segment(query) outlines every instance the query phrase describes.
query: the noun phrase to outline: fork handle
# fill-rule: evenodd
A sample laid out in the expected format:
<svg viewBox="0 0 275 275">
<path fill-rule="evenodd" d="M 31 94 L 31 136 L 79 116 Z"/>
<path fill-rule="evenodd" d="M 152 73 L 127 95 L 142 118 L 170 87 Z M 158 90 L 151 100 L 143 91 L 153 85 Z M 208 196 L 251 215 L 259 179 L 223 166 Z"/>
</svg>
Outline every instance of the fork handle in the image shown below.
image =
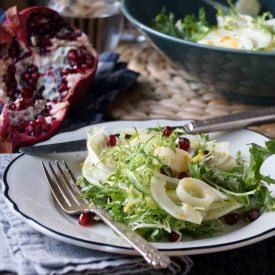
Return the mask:
<svg viewBox="0 0 275 275">
<path fill-rule="evenodd" d="M 139 252 L 142 257 L 150 264 L 156 268 L 167 268 L 170 263 L 170 258 L 163 254 L 155 248 L 148 242 L 137 233 L 125 225 L 121 223 L 112 220 L 107 212 L 101 209 L 96 208 L 92 208 L 88 210 L 101 217 L 102 221 L 112 228 L 116 233 L 127 241 L 135 250 Z"/>
</svg>

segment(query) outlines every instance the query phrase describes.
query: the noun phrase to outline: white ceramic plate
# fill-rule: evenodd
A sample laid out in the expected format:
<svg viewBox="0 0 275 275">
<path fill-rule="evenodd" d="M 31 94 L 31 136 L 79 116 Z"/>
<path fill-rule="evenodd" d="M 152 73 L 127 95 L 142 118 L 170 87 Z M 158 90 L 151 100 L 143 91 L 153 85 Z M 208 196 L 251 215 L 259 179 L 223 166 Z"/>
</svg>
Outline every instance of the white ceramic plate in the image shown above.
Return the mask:
<svg viewBox="0 0 275 275">
<path fill-rule="evenodd" d="M 22 155 L 13 161 L 7 168 L 4 175 L 4 191 L 5 199 L 12 211 L 31 226 L 37 230 L 49 236 L 65 242 L 88 248 L 116 253 L 131 254 L 137 254 L 129 246 L 126 242 L 114 234 L 108 227 L 103 224 L 99 224 L 91 227 L 83 227 L 78 224 L 77 218 L 66 215 L 56 206 L 47 185 L 41 166 L 41 160 L 46 160 L 63 159 L 67 160 L 76 175 L 80 175 L 80 165 L 86 155 L 85 151 L 80 153 L 71 153 L 40 155 L 36 156 Z M 154 243 L 155 246 L 169 255 L 194 254 L 208 253 L 232 249 L 251 244 L 275 235 L 275 212 L 270 212 L 262 215 L 254 222 L 247 224 L 238 223 L 236 226 L 227 226 L 225 232 L 214 237 L 208 237 L 194 240 L 186 237 L 182 242 L 170 243 L 164 242 Z M 257 133 L 247 130 L 220 133 L 214 135 L 217 140 L 228 140 L 231 144 L 231 153 L 234 154 L 240 150 L 244 156 L 248 156 L 248 144 L 252 142 L 263 145 L 267 138 Z M 108 131 L 112 132 L 119 128 L 134 127 L 132 126 L 143 128 L 154 127 L 158 124 L 165 126 L 183 125 L 184 121 L 154 120 L 148 121 L 122 121 L 103 123 Z M 86 134 L 85 127 L 76 131 L 57 135 L 43 144 L 67 141 L 86 138 Z M 275 179 L 274 158 L 270 158 L 265 162 L 262 173 L 269 174 Z"/>
</svg>

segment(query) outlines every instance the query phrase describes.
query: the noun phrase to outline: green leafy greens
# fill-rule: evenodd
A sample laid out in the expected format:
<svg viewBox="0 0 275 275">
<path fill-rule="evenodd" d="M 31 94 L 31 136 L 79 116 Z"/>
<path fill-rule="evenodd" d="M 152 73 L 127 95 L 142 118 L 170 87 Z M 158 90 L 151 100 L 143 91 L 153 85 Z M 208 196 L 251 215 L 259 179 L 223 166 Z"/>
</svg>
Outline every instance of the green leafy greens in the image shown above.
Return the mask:
<svg viewBox="0 0 275 275">
<path fill-rule="evenodd" d="M 130 138 L 126 138 L 127 135 L 122 133 L 118 139 L 116 146 L 106 148 L 101 152 L 99 164 L 111 159 L 115 163 L 115 167 L 107 176 L 106 180 L 99 180 L 97 184 L 92 184 L 83 176 L 79 178 L 78 183 L 82 188 L 84 197 L 93 204 L 105 209 L 113 219 L 126 224 L 151 241 L 155 241 L 167 238 L 172 231 L 193 236 L 212 235 L 223 230 L 223 224 L 220 218 L 203 221 L 201 225 L 178 219 L 166 212 L 154 198 L 151 189 L 151 178 L 162 170 L 168 176 L 161 176 L 171 182 L 167 187 L 167 194 L 175 198 L 175 187 L 179 182 L 178 178 L 171 177 L 170 167 L 165 163 L 163 159 L 154 153 L 157 148 L 162 147 L 169 148 L 172 152 L 176 152 L 178 139 L 185 136 L 184 130 L 176 129 L 168 136 L 163 136 L 163 128 L 157 127 L 143 132 L 136 130 L 131 134 Z M 261 174 L 260 169 L 265 160 L 275 152 L 275 140 L 266 142 L 265 147 L 254 144 L 250 144 L 250 161 L 247 167 L 242 160 L 238 152 L 236 166 L 226 172 L 208 164 L 210 153 L 203 157 L 203 151 L 212 144 L 207 135 L 196 136 L 196 141 L 191 141 L 192 149 L 188 163 L 188 171 L 189 177 L 200 179 L 221 192 L 234 201 L 241 204 L 242 208 L 238 210 L 242 213 L 256 207 L 264 211 L 275 210 L 275 199 L 271 197 L 267 184 L 274 184 L 275 180 L 267 176 Z M 98 166 L 97 162 L 88 168 L 92 170 Z"/>
<path fill-rule="evenodd" d="M 220 5 L 216 6 L 217 13 L 216 16 L 217 24 L 215 25 L 209 23 L 204 8 L 200 8 L 197 15 L 192 14 L 188 14 L 181 18 L 176 18 L 175 14 L 171 12 L 167 12 L 165 8 L 155 17 L 153 25 L 154 29 L 165 34 L 189 41 L 214 46 L 244 49 L 249 50 L 274 50 L 275 21 L 272 14 L 268 12 L 253 17 L 249 15 L 239 13 L 237 9 L 230 0 L 228 0 L 228 12 L 225 12 Z"/>
</svg>

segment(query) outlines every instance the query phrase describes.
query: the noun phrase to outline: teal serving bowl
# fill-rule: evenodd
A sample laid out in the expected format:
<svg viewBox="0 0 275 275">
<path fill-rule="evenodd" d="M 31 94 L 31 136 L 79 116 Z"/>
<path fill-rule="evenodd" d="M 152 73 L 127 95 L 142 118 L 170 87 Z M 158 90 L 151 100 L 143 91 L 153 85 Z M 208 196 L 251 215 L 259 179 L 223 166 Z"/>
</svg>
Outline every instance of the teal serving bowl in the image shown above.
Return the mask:
<svg viewBox="0 0 275 275">
<path fill-rule="evenodd" d="M 122 10 L 127 19 L 147 35 L 156 47 L 177 66 L 185 70 L 200 81 L 214 88 L 214 90 L 234 100 L 240 101 L 253 104 L 275 104 L 275 52 L 269 51 L 249 51 L 224 48 L 204 45 L 188 41 L 164 34 L 155 30 L 152 28 L 155 16 L 165 7 L 168 12 L 173 12 L 176 18 L 182 18 L 188 14 L 198 14 L 199 7 L 204 7 L 208 18 L 210 22 L 215 23 L 216 10 L 201 0 L 122 0 Z M 263 11 L 269 11 L 275 15 L 275 1 L 263 0 L 261 4 Z M 227 1 L 215 1 L 225 4 Z"/>
</svg>

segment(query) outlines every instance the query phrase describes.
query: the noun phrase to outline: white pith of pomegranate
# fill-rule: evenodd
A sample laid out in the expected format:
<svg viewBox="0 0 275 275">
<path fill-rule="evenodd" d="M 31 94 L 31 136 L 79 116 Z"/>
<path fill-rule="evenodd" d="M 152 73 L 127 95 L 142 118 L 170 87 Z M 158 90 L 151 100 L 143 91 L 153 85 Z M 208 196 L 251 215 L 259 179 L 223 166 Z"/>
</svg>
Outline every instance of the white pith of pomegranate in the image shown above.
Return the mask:
<svg viewBox="0 0 275 275">
<path fill-rule="evenodd" d="M 41 141 L 51 136 L 58 128 L 63 121 L 69 107 L 84 94 L 94 77 L 97 64 L 97 54 L 89 43 L 86 35 L 68 24 L 58 13 L 45 7 L 34 7 L 24 10 L 19 13 L 13 8 L 7 11 L 7 18 L 0 30 L 0 37 L 4 43 L 0 43 L 0 102 L 5 103 L 0 119 L 0 152 L 11 152 L 20 147 Z"/>
</svg>

